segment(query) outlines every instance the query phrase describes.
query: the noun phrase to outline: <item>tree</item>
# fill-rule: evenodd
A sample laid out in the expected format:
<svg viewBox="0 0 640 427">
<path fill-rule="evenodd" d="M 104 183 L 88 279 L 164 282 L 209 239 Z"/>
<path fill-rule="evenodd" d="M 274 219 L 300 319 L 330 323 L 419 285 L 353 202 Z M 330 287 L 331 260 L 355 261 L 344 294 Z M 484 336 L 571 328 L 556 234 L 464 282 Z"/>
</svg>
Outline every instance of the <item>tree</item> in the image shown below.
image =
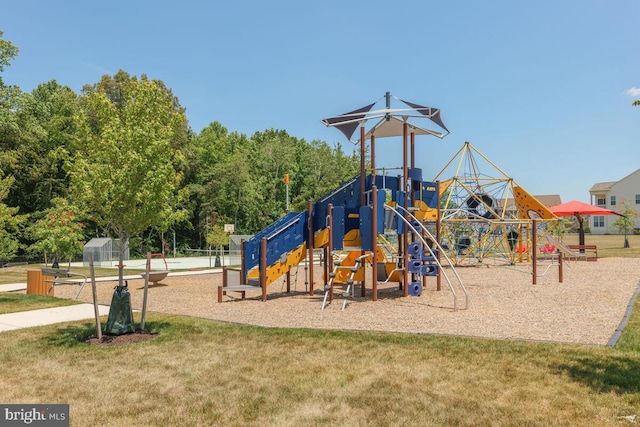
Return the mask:
<svg viewBox="0 0 640 427">
<path fill-rule="evenodd" d="M 573 228 L 574 224 L 574 220 L 570 217 L 560 217 L 556 225 L 552 230 L 551 233 L 555 236 L 562 242 L 564 237 L 567 232 L 569 232 Z"/>
<path fill-rule="evenodd" d="M 624 233 L 624 248 L 628 248 L 630 247 L 627 235 L 634 230 L 636 222 L 635 220 L 639 215 L 637 211 L 631 207 L 630 203 L 626 200 L 622 202 L 623 207 L 622 212 L 622 216 L 618 217 L 611 225 L 614 229 L 620 232 Z"/>
<path fill-rule="evenodd" d="M 186 118 L 183 111 L 175 108 L 173 97 L 157 82 L 142 79 L 130 81 L 122 90 L 116 102 L 112 101 L 102 89 L 91 90 L 85 89 L 82 102 L 87 121 L 76 143 L 74 159 L 69 165 L 72 195 L 82 211 L 120 240 L 119 251 L 119 284 L 123 285 L 123 272 L 124 244 L 131 235 L 137 235 L 150 227 L 164 233 L 171 224 L 184 220 L 187 213 L 179 207 L 186 193 L 180 189 L 182 174 L 176 169 L 182 160 L 182 152 L 171 145 L 177 129 L 182 128 Z"/>
<path fill-rule="evenodd" d="M 55 262 L 66 261 L 70 262 L 76 255 L 82 254 L 85 237 L 83 230 L 86 226 L 80 221 L 77 207 L 73 206 L 64 198 L 54 198 L 52 201 L 52 207 L 44 211 L 44 216 L 36 221 L 30 228 L 29 232 L 31 236 L 36 242 L 29 247 L 30 252 L 49 254 L 53 255 Z"/>
<path fill-rule="evenodd" d="M 16 161 L 12 171 L 16 181 L 10 201 L 20 207 L 24 213 L 32 213 L 49 209 L 53 198 L 67 196 L 69 181 L 63 166 L 69 159 L 72 151 L 71 144 L 78 131 L 79 107 L 76 94 L 68 87 L 60 85 L 54 80 L 37 86 L 20 108 L 16 114 L 21 132 L 14 138 Z"/>
<path fill-rule="evenodd" d="M 0 72 L 4 71 L 5 67 L 10 65 L 12 60 L 18 55 L 19 49 L 9 41 L 3 39 L 3 31 L 0 30 Z M 0 86 L 3 86 L 3 81 L 0 75 Z"/>
<path fill-rule="evenodd" d="M 229 243 L 229 235 L 225 232 L 223 227 L 218 222 L 211 227 L 209 232 L 207 233 L 206 240 L 207 243 L 215 248 L 216 247 L 221 250 L 223 246 L 228 245 Z M 219 252 L 216 256 L 216 261 L 215 266 L 220 267 Z"/>
<path fill-rule="evenodd" d="M 0 170 L 0 261 L 7 261 L 14 258 L 20 246 L 19 240 L 19 236 L 21 228 L 26 219 L 26 215 L 18 215 L 18 207 L 11 207 L 6 205 L 3 201 L 7 194 L 13 182 L 13 177 L 3 177 Z"/>
</svg>

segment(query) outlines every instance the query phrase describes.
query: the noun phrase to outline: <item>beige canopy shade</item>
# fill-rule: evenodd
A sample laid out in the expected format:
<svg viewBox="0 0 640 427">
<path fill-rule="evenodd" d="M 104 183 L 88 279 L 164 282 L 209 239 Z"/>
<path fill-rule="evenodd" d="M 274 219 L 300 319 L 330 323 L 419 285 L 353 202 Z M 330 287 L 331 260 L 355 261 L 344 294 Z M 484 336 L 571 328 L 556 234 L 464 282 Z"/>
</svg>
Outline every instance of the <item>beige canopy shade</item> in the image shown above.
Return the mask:
<svg viewBox="0 0 640 427">
<path fill-rule="evenodd" d="M 377 138 L 391 137 L 403 135 L 403 129 L 405 121 L 393 116 L 392 115 L 389 119 L 383 118 L 365 134 L 365 139 L 369 140 L 373 134 Z M 435 136 L 439 138 L 444 138 L 445 134 L 420 127 L 408 122 L 409 132 L 418 135 L 428 135 Z"/>
<path fill-rule="evenodd" d="M 372 134 L 377 138 L 383 137 L 400 136 L 404 134 L 403 123 L 409 124 L 409 131 L 417 135 L 429 135 L 444 138 L 449 132 L 441 118 L 439 109 L 431 107 L 424 106 L 393 97 L 411 108 L 391 108 L 391 95 L 388 91 L 385 95 L 386 101 L 386 108 L 380 109 L 371 109 L 379 102 L 377 101 L 355 110 L 336 116 L 326 118 L 320 121 L 327 126 L 337 128 L 352 142 L 356 144 L 360 141 L 352 141 L 351 139 L 356 129 L 360 126 L 364 127 L 369 120 L 377 120 L 376 124 L 367 131 L 366 138 L 370 139 Z M 411 123 L 409 119 L 427 119 L 444 129 L 446 133 L 429 130 Z"/>
</svg>

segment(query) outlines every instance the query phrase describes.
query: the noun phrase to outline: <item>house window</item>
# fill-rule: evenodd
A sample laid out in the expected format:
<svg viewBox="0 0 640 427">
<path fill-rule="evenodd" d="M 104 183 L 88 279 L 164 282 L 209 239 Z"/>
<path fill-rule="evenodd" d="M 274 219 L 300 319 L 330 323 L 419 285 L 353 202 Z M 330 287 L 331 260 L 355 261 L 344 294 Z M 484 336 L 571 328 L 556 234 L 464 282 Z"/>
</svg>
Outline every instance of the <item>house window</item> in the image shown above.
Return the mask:
<svg viewBox="0 0 640 427">
<path fill-rule="evenodd" d="M 640 204 L 640 194 L 636 194 L 635 197 L 635 204 Z"/>
<path fill-rule="evenodd" d="M 593 227 L 595 228 L 600 227 L 604 227 L 604 216 L 594 216 L 593 219 Z"/>
<path fill-rule="evenodd" d="M 611 206 L 615 206 L 616 204 L 616 196 L 610 196 L 610 202 Z"/>
<path fill-rule="evenodd" d="M 599 206 L 605 206 L 606 202 L 606 199 L 604 198 L 597 198 L 597 203 L 595 203 Z"/>
</svg>

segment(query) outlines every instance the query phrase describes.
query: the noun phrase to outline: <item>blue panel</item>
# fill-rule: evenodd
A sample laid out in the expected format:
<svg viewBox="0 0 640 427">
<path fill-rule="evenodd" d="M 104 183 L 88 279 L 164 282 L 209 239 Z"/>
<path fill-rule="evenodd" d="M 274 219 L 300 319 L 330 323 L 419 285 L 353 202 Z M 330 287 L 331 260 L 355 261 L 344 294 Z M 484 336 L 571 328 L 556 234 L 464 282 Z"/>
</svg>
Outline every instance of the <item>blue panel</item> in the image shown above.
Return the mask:
<svg viewBox="0 0 640 427">
<path fill-rule="evenodd" d="M 291 212 L 268 226 L 264 229 L 245 242 L 244 252 L 245 258 L 245 274 L 260 263 L 260 254 L 261 242 L 263 238 L 267 238 L 267 264 L 270 265 L 279 260 L 281 256 L 297 248 L 307 241 L 308 214 L 306 212 Z"/>
<path fill-rule="evenodd" d="M 377 196 L 377 232 L 381 234 L 384 230 L 385 211 L 384 207 L 386 202 L 386 192 L 382 189 L 378 189 Z"/>
<path fill-rule="evenodd" d="M 437 186 L 435 182 L 422 182 L 422 191 L 421 200 L 430 208 L 437 208 L 438 204 L 438 197 Z"/>
<path fill-rule="evenodd" d="M 421 258 L 422 250 L 422 244 L 419 242 L 411 242 L 408 246 L 408 255 L 414 258 L 418 258 L 419 259 Z"/>
<path fill-rule="evenodd" d="M 314 232 L 326 228 L 326 219 L 328 215 L 328 205 L 345 207 L 347 213 L 357 213 L 360 203 L 360 177 L 356 176 L 336 190 L 315 203 L 313 207 L 314 214 L 313 223 Z M 357 228 L 357 222 L 352 227 Z"/>
<path fill-rule="evenodd" d="M 331 231 L 333 244 L 331 250 L 341 250 L 343 247 L 343 241 L 345 233 L 345 211 L 344 207 L 340 206 L 334 206 L 332 212 L 332 224 L 333 226 Z"/>
<path fill-rule="evenodd" d="M 425 276 L 437 276 L 438 270 L 438 269 L 437 265 L 426 264 L 422 266 L 422 269 L 421 274 Z"/>
<path fill-rule="evenodd" d="M 422 292 L 422 284 L 418 281 L 409 284 L 408 290 L 408 294 L 411 296 L 421 296 Z"/>
<path fill-rule="evenodd" d="M 372 216 L 373 212 L 371 207 L 365 206 L 360 207 L 359 214 L 360 236 L 361 240 L 361 246 L 363 250 L 369 251 L 373 251 L 374 240 L 372 230 Z"/>
<path fill-rule="evenodd" d="M 413 259 L 408 261 L 408 269 L 409 273 L 416 274 L 421 274 L 422 270 L 422 261 L 418 259 Z"/>
<path fill-rule="evenodd" d="M 408 170 L 408 178 L 414 181 L 422 181 L 422 169 L 420 168 L 413 168 Z"/>
<path fill-rule="evenodd" d="M 403 191 L 396 191 L 396 202 L 398 206 L 404 206 L 405 194 Z M 404 228 L 405 226 L 404 221 L 398 218 L 397 223 L 397 234 L 403 234 L 404 232 Z M 401 212 L 400 215 L 402 214 Z"/>
</svg>

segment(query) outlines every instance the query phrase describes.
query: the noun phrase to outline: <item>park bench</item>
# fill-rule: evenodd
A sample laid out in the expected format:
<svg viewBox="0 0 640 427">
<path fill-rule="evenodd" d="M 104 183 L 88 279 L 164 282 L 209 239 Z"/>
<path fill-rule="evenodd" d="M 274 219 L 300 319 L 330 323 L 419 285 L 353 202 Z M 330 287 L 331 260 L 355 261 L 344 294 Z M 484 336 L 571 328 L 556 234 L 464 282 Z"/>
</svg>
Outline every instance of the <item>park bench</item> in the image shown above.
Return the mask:
<svg viewBox="0 0 640 427">
<path fill-rule="evenodd" d="M 570 249 L 584 256 L 585 260 L 590 261 L 597 261 L 598 258 L 597 247 L 596 245 L 567 245 Z"/>
<path fill-rule="evenodd" d="M 26 262 L 9 262 L 4 264 L 3 267 L 7 267 L 5 268 L 17 266 L 28 265 L 28 262 L 24 261 Z"/>
<path fill-rule="evenodd" d="M 51 284 L 51 285 L 47 292 L 47 296 L 53 290 L 55 286 L 64 285 L 78 285 L 80 287 L 74 299 L 77 299 L 87 281 L 86 275 L 59 268 L 41 268 L 41 274 L 46 277 L 51 277 L 54 279 L 47 279 L 44 281 Z"/>
</svg>

